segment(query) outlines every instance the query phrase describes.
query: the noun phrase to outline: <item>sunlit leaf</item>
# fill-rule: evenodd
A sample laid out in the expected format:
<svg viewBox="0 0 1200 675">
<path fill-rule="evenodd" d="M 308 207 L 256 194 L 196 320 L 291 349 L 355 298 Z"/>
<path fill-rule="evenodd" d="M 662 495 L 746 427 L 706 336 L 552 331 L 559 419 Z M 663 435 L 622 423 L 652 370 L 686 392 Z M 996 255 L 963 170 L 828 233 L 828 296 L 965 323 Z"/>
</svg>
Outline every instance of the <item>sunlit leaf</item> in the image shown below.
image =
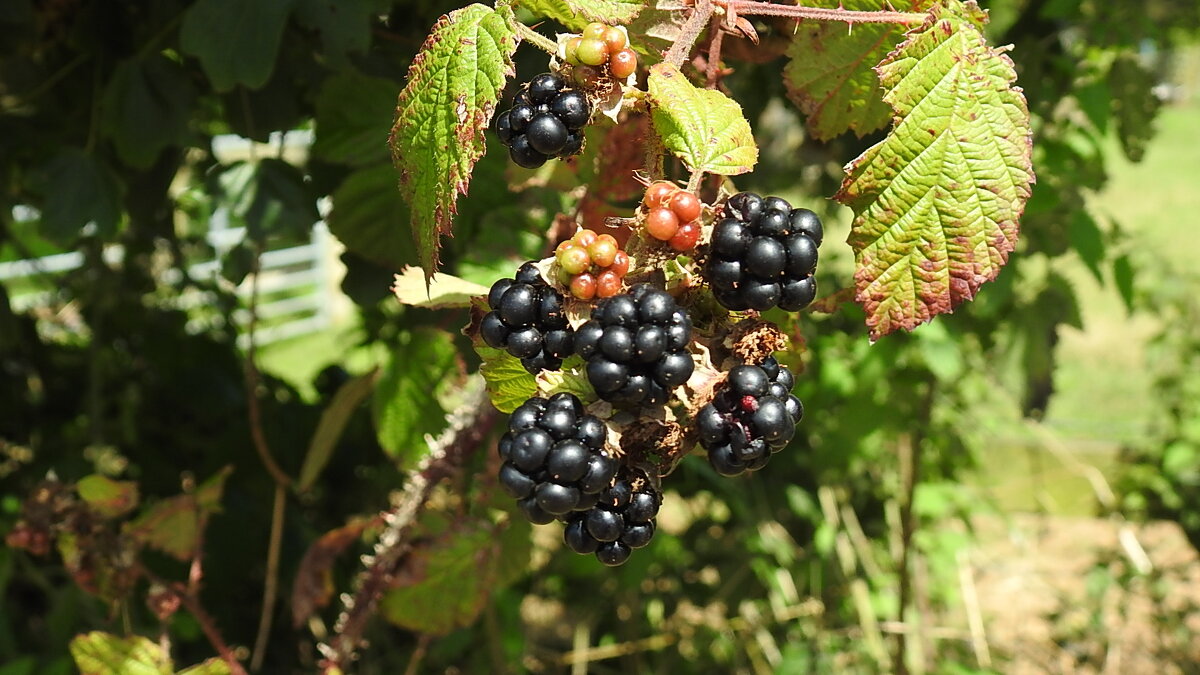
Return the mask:
<svg viewBox="0 0 1200 675">
<path fill-rule="evenodd" d="M 517 407 L 537 393 L 537 384 L 533 375 L 527 372 L 519 360 L 506 352 L 481 345 L 476 345 L 475 349 L 483 360 L 479 370 L 486 382 L 486 387 L 493 405 L 503 413 L 511 413 Z"/>
<path fill-rule="evenodd" d="M 98 631 L 79 635 L 72 639 L 69 646 L 70 653 L 82 675 L 170 675 L 173 671 L 170 656 L 156 643 L 144 637 L 136 635 L 122 637 Z"/>
<path fill-rule="evenodd" d="M 1016 243 L 1019 222 L 1032 182 L 1030 115 L 1021 90 L 1012 86 L 1016 76 L 1012 61 L 1001 51 L 988 47 L 980 31 L 985 16 L 974 3 L 950 0 L 878 67 L 887 100 L 898 115 L 890 135 L 847 166 L 847 175 L 836 198 L 856 212 L 849 241 L 856 254 L 856 298 L 865 309 L 872 339 L 899 329 L 911 329 L 973 297 L 983 283 L 996 277 Z"/>
<path fill-rule="evenodd" d="M 571 29 L 580 30 L 590 22 L 599 22 L 611 25 L 625 25 L 637 17 L 647 3 L 646 0 L 523 0 L 520 4 L 524 8 L 537 15 L 553 19 Z"/>
<path fill-rule="evenodd" d="M 431 275 L 438 270 L 440 237 L 452 231 L 458 195 L 467 194 L 474 164 L 485 152 L 484 136 L 507 78 L 513 74 L 512 55 L 518 44 L 511 7 L 502 3 L 494 9 L 477 3 L 441 17 L 412 63 L 404 90 L 399 94 L 394 123 L 389 140 L 395 166 L 400 171 L 400 188 L 410 206 L 411 222 L 422 268 Z"/>
<path fill-rule="evenodd" d="M 431 308 L 468 307 L 473 297 L 483 296 L 488 293 L 489 288 L 448 274 L 438 273 L 429 277 L 420 267 L 407 267 L 401 273 L 396 275 L 392 289 L 398 300 L 406 305 Z"/>
<path fill-rule="evenodd" d="M 757 162 L 758 152 L 750 127 L 737 103 L 721 92 L 695 87 L 675 66 L 661 62 L 650 69 L 648 88 L 654 126 L 666 148 L 682 159 L 691 170 L 726 175 L 735 175 L 749 172 Z"/>
</svg>

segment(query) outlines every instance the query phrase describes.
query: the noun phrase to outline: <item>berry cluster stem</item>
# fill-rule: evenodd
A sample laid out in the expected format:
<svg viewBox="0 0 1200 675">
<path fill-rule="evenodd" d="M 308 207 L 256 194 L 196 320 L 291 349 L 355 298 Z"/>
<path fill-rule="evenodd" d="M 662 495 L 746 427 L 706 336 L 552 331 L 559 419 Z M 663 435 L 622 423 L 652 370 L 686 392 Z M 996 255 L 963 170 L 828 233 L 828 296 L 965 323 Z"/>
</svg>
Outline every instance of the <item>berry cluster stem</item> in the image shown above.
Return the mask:
<svg viewBox="0 0 1200 675">
<path fill-rule="evenodd" d="M 884 10 L 874 11 L 850 10 L 838 8 L 824 8 L 777 4 L 755 0 L 724 0 L 719 2 L 726 10 L 742 16 L 773 16 L 824 21 L 840 21 L 848 24 L 871 23 L 921 24 L 929 17 L 924 13 L 901 12 Z"/>
<path fill-rule="evenodd" d="M 553 55 L 557 55 L 558 51 L 558 45 L 528 26 L 521 23 L 517 23 L 517 28 L 522 40 L 526 40 Z"/>
<path fill-rule="evenodd" d="M 704 30 L 714 10 L 714 6 L 712 0 L 696 0 L 694 9 L 683 27 L 679 36 L 664 56 L 664 61 L 673 65 L 678 68 L 684 63 L 697 39 Z"/>
</svg>

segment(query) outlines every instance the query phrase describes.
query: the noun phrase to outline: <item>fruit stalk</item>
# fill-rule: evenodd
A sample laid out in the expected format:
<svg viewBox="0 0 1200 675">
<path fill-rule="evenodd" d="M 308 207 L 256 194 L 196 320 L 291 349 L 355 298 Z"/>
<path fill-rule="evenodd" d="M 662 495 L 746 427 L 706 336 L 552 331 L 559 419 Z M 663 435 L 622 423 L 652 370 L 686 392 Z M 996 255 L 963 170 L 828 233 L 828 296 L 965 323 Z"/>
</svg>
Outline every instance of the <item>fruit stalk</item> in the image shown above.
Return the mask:
<svg viewBox="0 0 1200 675">
<path fill-rule="evenodd" d="M 552 55 L 556 55 L 558 50 L 558 45 L 526 25 L 517 22 L 517 31 L 521 36 L 522 40 L 525 40 L 546 51 Z"/>
</svg>

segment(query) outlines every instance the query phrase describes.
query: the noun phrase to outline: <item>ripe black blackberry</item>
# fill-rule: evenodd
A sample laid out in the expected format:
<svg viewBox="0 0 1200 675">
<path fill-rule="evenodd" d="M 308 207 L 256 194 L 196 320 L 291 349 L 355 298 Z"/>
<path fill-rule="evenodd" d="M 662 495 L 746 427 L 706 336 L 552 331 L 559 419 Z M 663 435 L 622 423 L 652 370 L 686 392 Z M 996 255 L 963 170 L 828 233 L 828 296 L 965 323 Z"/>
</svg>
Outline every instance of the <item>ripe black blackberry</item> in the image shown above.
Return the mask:
<svg viewBox="0 0 1200 675">
<path fill-rule="evenodd" d="M 527 262 L 520 267 L 513 279 L 499 279 L 490 289 L 487 299 L 490 310 L 481 320 L 480 333 L 486 343 L 493 348 L 504 349 L 519 359 L 528 372 L 535 374 L 543 370 L 559 370 L 563 360 L 573 352 L 574 334 L 568 323 L 563 309 L 564 301 L 561 294 L 543 281 L 533 262 Z"/>
<path fill-rule="evenodd" d="M 591 106 L 586 96 L 578 90 L 568 87 L 563 79 L 555 73 L 542 73 L 521 87 L 514 99 L 512 108 L 496 117 L 496 129 L 501 142 L 509 148 L 510 156 L 515 163 L 526 168 L 537 168 L 553 157 L 564 157 L 580 153 L 583 142 L 583 128 L 591 117 Z"/>
<path fill-rule="evenodd" d="M 627 468 L 619 473 L 611 486 L 601 492 L 594 506 L 587 510 L 569 515 L 563 536 L 564 541 L 570 549 L 580 554 L 594 553 L 598 560 L 608 566 L 620 566 L 630 557 L 632 550 L 648 545 L 656 530 L 656 516 L 662 501 L 661 492 L 653 486 L 646 475 L 640 470 Z"/>
<path fill-rule="evenodd" d="M 544 524 L 574 511 L 585 511 L 594 505 L 602 492 L 609 487 L 619 467 L 617 459 L 605 450 L 606 428 L 602 420 L 585 413 L 580 399 L 564 391 L 549 398 L 533 397 L 520 406 L 510 416 L 508 432 L 503 435 L 497 448 L 504 462 L 499 472 L 499 480 L 506 491 L 517 499 L 518 507 L 532 523 Z"/>
<path fill-rule="evenodd" d="M 671 389 L 685 382 L 693 372 L 694 364 L 686 348 L 691 340 L 691 322 L 687 314 L 668 293 L 647 284 L 638 284 L 628 293 L 601 300 L 592 311 L 591 319 L 576 330 L 575 349 L 587 362 L 587 378 L 602 399 L 625 407 L 636 408 L 662 404 L 667 401 Z"/>
<path fill-rule="evenodd" d="M 730 371 L 725 387 L 716 394 L 713 401 L 702 409 L 695 419 L 701 445 L 707 450 L 710 463 L 719 474 L 730 476 L 760 469 L 768 462 L 770 455 L 782 449 L 794 435 L 796 426 L 803 417 L 803 408 L 799 399 L 790 393 L 794 381 L 792 373 L 769 356 L 761 365 L 738 365 Z"/>
<path fill-rule="evenodd" d="M 797 311 L 809 305 L 816 296 L 816 284 L 814 274 L 823 233 L 820 219 L 810 210 L 801 208 L 793 209 L 787 201 L 777 197 L 761 197 L 755 193 L 743 192 L 730 197 L 724 208 L 724 216 L 714 228 L 704 273 L 719 303 L 730 310 L 756 309 L 762 311 L 777 306 L 787 311 Z"/>
</svg>

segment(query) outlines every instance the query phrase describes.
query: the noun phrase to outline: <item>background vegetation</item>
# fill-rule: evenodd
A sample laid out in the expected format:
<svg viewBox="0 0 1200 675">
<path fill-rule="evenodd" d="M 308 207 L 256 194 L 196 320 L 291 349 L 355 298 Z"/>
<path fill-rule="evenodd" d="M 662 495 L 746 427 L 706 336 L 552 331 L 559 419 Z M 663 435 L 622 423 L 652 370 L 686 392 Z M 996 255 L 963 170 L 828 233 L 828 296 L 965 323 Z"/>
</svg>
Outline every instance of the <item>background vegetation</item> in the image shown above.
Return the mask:
<svg viewBox="0 0 1200 675">
<path fill-rule="evenodd" d="M 1200 283 L 1187 241 L 1196 222 L 1199 119 L 1193 1 L 1000 0 L 989 2 L 991 42 L 1009 44 L 1034 118 L 1037 183 L 1011 263 L 973 302 L 919 330 L 870 343 L 853 304 L 792 319 L 790 362 L 808 413 L 792 446 L 759 475 L 730 481 L 690 458 L 665 484 L 675 495 L 653 544 L 616 571 L 561 550 L 552 531 L 517 527 L 493 489 L 493 452 L 467 453 L 419 522 L 419 536 L 400 563 L 355 672 L 445 670 L 714 672 L 946 671 L 1196 669 L 1196 593 L 1178 592 L 1197 573 L 1196 556 L 1173 532 L 1136 525 L 1146 517 L 1177 522 L 1193 547 L 1200 546 L 1200 350 L 1195 333 Z M 387 288 L 415 253 L 385 141 L 407 66 L 436 18 L 457 5 L 437 0 L 325 2 L 67 0 L 7 3 L 0 13 L 0 260 L 80 250 L 85 266 L 44 282 L 55 291 L 50 309 L 14 313 L 0 287 L 0 565 L 0 675 L 74 672 L 68 642 L 91 630 L 148 636 L 184 667 L 215 655 L 209 628 L 274 672 L 311 672 L 342 608 L 335 592 L 352 591 L 385 509 L 416 467 L 426 434 L 442 433 L 445 415 L 476 399 L 462 312 L 398 307 Z M 760 22 L 761 45 L 729 41 L 730 86 L 765 152 L 757 171 L 736 184 L 824 210 L 828 227 L 819 276 L 824 293 L 851 286 L 848 213 L 829 202 L 844 164 L 879 137 L 813 142 L 785 93 L 777 40 L 792 24 Z M 555 214 L 628 212 L 637 196 L 597 206 L 577 186 L 604 180 L 605 159 L 592 150 L 575 172 L 514 170 L 492 138 L 441 257 L 448 272 L 485 285 L 542 252 Z M 306 240 L 320 203 L 345 250 L 343 290 L 355 305 L 354 319 L 336 330 L 250 353 L 238 349 L 234 286 L 252 273 L 262 250 Z M 245 161 L 220 164 L 210 146 L 214 135 L 233 133 L 264 142 L 272 130 L 313 130 L 308 156 L 291 158 L 264 144 Z M 218 210 L 248 228 L 249 239 L 225 255 L 219 279 L 164 274 L 215 254 L 203 235 Z M 326 466 L 313 459 L 314 434 L 327 410 L 348 420 Z M 521 48 L 517 80 L 545 70 L 544 54 Z M 1087 585 L 1052 584 L 1018 566 L 1040 564 Z M 473 445 L 489 449 L 499 416 L 481 415 Z M 201 310 L 179 310 L 179 299 L 200 289 L 217 298 Z M 277 579 L 279 600 L 261 618 L 266 580 Z M 102 492 L 100 514 L 79 501 L 91 488 Z M 106 263 L 102 251 L 120 242 L 124 262 Z M 1054 602 L 1025 605 L 1031 584 Z M 608 126 L 588 141 L 602 148 Z"/>
</svg>

